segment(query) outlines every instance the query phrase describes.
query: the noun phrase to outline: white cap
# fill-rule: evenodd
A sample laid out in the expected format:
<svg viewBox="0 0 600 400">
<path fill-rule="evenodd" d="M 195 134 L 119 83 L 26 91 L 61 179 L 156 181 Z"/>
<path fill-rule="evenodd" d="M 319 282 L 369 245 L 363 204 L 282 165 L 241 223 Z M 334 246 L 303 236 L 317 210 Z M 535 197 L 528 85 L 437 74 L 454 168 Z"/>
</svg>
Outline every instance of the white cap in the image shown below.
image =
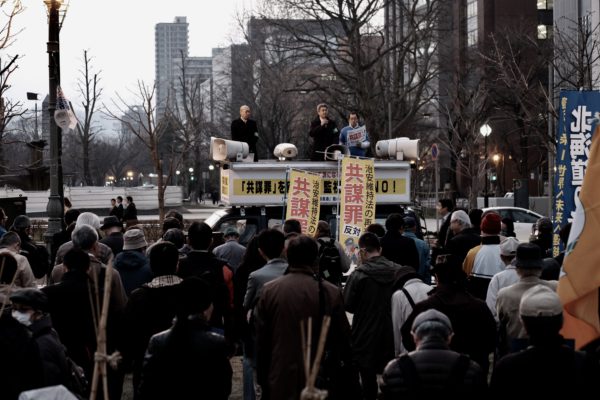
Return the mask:
<svg viewBox="0 0 600 400">
<path fill-rule="evenodd" d="M 520 242 L 514 237 L 507 237 L 506 239 L 502 241 L 499 247 L 500 249 L 500 254 L 504 256 L 513 256 L 513 258 L 516 254 L 517 247 L 519 246 Z"/>
<path fill-rule="evenodd" d="M 521 298 L 519 310 L 521 316 L 528 317 L 544 317 L 561 315 L 563 311 L 562 305 L 559 297 L 557 293 L 546 285 L 539 284 L 524 292 Z"/>
</svg>

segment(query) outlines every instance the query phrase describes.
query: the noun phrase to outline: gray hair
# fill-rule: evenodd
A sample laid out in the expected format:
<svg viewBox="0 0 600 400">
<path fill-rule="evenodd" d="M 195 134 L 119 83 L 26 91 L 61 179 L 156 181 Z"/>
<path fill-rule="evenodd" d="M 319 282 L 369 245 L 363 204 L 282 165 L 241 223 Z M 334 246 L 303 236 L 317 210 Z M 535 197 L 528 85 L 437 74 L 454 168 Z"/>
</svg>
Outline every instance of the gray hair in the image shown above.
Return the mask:
<svg viewBox="0 0 600 400">
<path fill-rule="evenodd" d="M 468 228 L 472 226 L 471 221 L 468 215 L 465 211 L 461 210 L 458 210 L 453 212 L 450 218 L 450 222 L 455 221 L 459 223 L 463 228 Z"/>
<path fill-rule="evenodd" d="M 323 103 L 321 103 L 317 105 L 317 112 L 319 112 L 322 107 L 323 109 L 323 107 L 328 109 L 328 108 L 327 104 Z"/>
<path fill-rule="evenodd" d="M 74 246 L 83 250 L 90 250 L 97 241 L 98 239 L 98 233 L 94 227 L 86 224 L 82 224 L 84 225 L 76 226 L 71 235 L 71 238 Z"/>
<path fill-rule="evenodd" d="M 425 321 L 418 325 L 418 327 L 412 332 L 416 337 L 418 339 L 422 339 L 432 337 L 438 337 L 447 340 L 450 336 L 452 334 L 452 330 L 445 324 L 439 321 L 435 320 L 428 320 L 430 321 Z"/>
<path fill-rule="evenodd" d="M 82 225 L 89 225 L 95 229 L 99 229 L 101 225 L 101 223 L 99 217 L 95 214 L 91 212 L 82 212 L 78 217 L 76 221 L 76 227 L 78 227 Z"/>
<path fill-rule="evenodd" d="M 3 248 L 12 246 L 16 244 L 20 244 L 21 242 L 19 235 L 15 232 L 7 232 L 1 237 L 0 242 L 0 248 Z"/>
</svg>

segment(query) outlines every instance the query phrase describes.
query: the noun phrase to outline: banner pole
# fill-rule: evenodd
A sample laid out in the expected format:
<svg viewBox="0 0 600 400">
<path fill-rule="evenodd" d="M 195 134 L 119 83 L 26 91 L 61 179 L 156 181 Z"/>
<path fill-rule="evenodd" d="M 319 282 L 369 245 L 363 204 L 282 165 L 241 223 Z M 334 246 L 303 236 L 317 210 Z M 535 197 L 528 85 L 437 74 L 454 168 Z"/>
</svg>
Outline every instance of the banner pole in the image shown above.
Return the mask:
<svg viewBox="0 0 600 400">
<path fill-rule="evenodd" d="M 289 165 L 286 169 L 285 181 L 284 190 L 284 194 L 282 212 L 282 213 L 281 223 L 283 227 L 285 220 L 287 205 L 287 196 L 289 181 L 290 168 Z"/>
</svg>

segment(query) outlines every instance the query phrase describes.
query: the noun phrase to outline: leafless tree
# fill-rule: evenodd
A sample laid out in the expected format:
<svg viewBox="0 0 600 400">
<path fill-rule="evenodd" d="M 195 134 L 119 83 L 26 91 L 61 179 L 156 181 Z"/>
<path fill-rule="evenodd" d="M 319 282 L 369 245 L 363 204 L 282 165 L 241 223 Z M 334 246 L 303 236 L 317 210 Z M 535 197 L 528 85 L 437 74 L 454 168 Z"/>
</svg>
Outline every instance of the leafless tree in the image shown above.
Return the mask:
<svg viewBox="0 0 600 400">
<path fill-rule="evenodd" d="M 10 88 L 10 78 L 16 69 L 19 55 L 9 55 L 4 51 L 2 56 L 0 56 L 0 174 L 4 174 L 6 170 L 6 163 L 3 146 L 11 120 L 26 113 L 22 108 L 22 103 L 19 101 L 12 100 L 7 97 L 7 92 Z M 17 33 L 14 29 L 14 20 L 24 9 L 20 0 L 0 0 L 0 12 L 3 17 L 0 21 L 0 50 L 7 50 L 14 42 Z"/>
<path fill-rule="evenodd" d="M 513 29 L 500 32 L 490 37 L 489 51 L 481 54 L 488 65 L 487 71 L 490 84 L 490 95 L 496 110 L 495 117 L 496 121 L 502 123 L 504 134 L 502 138 L 512 159 L 520 161 L 516 164 L 517 170 L 522 177 L 527 177 L 532 166 L 540 163 L 549 150 L 554 151 L 554 139 L 548 132 L 548 110 L 552 108 L 552 97 L 549 93 L 547 80 L 552 51 L 548 44 L 539 42 L 530 29 L 518 29 L 513 27 Z"/>
<path fill-rule="evenodd" d="M 422 2 L 396 2 L 405 28 L 390 40 L 381 24 L 375 22 L 388 2 L 384 0 L 357 2 L 350 0 L 277 0 L 265 3 L 261 16 L 273 26 L 285 31 L 292 39 L 284 42 L 283 50 L 310 61 L 313 67 L 312 71 L 305 70 L 304 81 L 296 90 L 321 92 L 333 102 L 333 107 L 343 114 L 349 110 L 358 110 L 363 116 L 374 144 L 386 132 L 391 132 L 391 136 L 407 135 L 420 110 L 434 97 L 428 87 L 438 72 L 435 63 L 436 41 L 435 22 L 439 8 L 436 0 Z"/>
<path fill-rule="evenodd" d="M 451 160 L 450 169 L 455 175 L 457 182 L 457 187 L 468 197 L 470 205 L 476 205 L 477 195 L 481 192 L 483 179 L 488 179 L 485 175 L 487 164 L 486 155 L 481 151 L 484 139 L 480 133 L 480 128 L 487 120 L 491 107 L 488 87 L 483 76 L 475 71 L 471 70 L 473 80 L 469 81 L 463 75 L 453 80 L 454 84 L 450 88 L 447 96 L 448 101 L 444 103 L 439 111 L 447 122 L 448 135 L 440 135 L 440 140 L 443 146 L 443 150 L 448 152 Z M 468 75 L 464 70 L 463 74 Z"/>
<path fill-rule="evenodd" d="M 79 93 L 82 99 L 80 104 L 83 108 L 83 114 L 82 118 L 78 118 L 78 123 L 75 129 L 75 134 L 80 145 L 82 163 L 83 181 L 84 185 L 91 185 L 93 181 L 90 165 L 90 148 L 99 130 L 94 126 L 94 119 L 97 109 L 97 104 L 101 96 L 103 90 L 99 85 L 100 79 L 99 72 L 93 73 L 91 64 L 92 58 L 88 55 L 88 51 L 84 49 L 83 56 L 83 67 L 80 71 L 80 77 L 78 81 L 78 87 Z"/>
<path fill-rule="evenodd" d="M 157 175 L 159 216 L 161 221 L 164 219 L 165 209 L 165 193 L 167 185 L 174 173 L 176 163 L 170 162 L 166 172 L 163 168 L 163 156 L 173 157 L 173 154 L 161 154 L 159 148 L 159 144 L 166 131 L 165 127 L 166 119 L 155 120 L 156 105 L 154 97 L 156 92 L 156 87 L 146 85 L 143 81 L 138 81 L 136 96 L 137 100 L 134 104 L 141 104 L 141 109 L 139 112 L 131 113 L 131 107 L 125 99 L 121 96 L 117 94 L 117 100 L 112 100 L 116 111 L 106 108 L 105 112 L 109 118 L 119 122 L 129 130 L 147 150 L 151 158 L 154 171 Z M 167 179 L 165 179 L 165 172 Z"/>
<path fill-rule="evenodd" d="M 555 49 L 552 61 L 556 78 L 555 85 L 559 88 L 570 88 L 576 90 L 597 90 L 600 84 L 600 68 L 596 68 L 600 60 L 600 24 L 592 25 L 592 15 L 588 14 L 577 20 L 562 18 L 555 24 L 553 36 Z"/>
</svg>

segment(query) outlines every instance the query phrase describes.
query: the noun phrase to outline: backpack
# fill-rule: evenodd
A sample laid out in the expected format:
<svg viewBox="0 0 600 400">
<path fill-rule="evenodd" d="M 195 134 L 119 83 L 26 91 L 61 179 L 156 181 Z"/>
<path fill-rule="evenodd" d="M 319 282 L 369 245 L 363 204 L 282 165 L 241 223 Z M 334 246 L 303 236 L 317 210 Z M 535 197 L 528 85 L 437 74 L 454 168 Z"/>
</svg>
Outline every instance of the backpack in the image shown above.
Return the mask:
<svg viewBox="0 0 600 400">
<path fill-rule="evenodd" d="M 318 255 L 319 275 L 324 279 L 338 286 L 341 284 L 342 275 L 341 256 L 333 238 L 327 241 L 325 240 L 318 239 L 320 246 Z"/>
</svg>

